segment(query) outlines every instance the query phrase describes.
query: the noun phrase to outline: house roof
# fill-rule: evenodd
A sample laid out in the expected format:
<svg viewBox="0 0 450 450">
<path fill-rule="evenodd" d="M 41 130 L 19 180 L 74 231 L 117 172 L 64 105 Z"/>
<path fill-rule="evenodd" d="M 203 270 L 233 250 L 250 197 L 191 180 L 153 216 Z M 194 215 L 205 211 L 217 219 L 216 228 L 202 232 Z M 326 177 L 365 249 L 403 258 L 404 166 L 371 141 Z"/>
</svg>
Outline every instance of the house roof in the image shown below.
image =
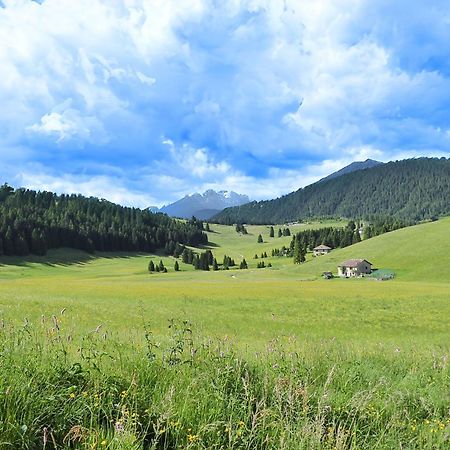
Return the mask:
<svg viewBox="0 0 450 450">
<path fill-rule="evenodd" d="M 320 245 L 314 248 L 313 250 L 331 250 L 332 248 L 322 244 L 323 245 Z"/>
<path fill-rule="evenodd" d="M 373 264 L 364 259 L 351 259 L 343 262 L 338 266 L 341 267 L 357 268 L 360 264 L 364 262 L 364 261 L 370 265 L 372 265 Z"/>
</svg>

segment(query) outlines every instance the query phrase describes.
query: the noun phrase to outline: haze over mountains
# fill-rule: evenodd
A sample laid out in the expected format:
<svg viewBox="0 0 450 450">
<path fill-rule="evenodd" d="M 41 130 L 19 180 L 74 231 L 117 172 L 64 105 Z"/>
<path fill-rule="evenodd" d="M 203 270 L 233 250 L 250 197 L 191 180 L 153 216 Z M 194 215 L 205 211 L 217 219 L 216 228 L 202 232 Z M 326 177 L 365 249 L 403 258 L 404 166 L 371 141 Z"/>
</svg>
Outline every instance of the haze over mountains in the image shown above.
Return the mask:
<svg viewBox="0 0 450 450">
<path fill-rule="evenodd" d="M 187 195 L 183 198 L 171 204 L 164 206 L 160 209 L 152 207 L 152 211 L 165 213 L 172 217 L 189 218 L 194 216 L 199 219 L 206 220 L 228 207 L 238 206 L 250 202 L 249 197 L 232 191 L 221 191 L 217 192 L 211 189 L 206 191 L 202 194 L 198 193 Z"/>
</svg>

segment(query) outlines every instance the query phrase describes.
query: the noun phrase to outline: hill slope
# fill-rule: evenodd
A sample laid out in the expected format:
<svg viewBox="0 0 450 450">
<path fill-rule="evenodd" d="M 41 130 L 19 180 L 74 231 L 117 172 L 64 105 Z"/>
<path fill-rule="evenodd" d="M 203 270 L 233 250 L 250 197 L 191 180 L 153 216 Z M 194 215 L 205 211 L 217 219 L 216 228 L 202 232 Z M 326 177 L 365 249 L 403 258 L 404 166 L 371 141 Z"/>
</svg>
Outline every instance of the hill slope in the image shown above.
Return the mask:
<svg viewBox="0 0 450 450">
<path fill-rule="evenodd" d="M 242 206 L 226 209 L 212 218 L 217 222 L 228 224 L 240 222 L 245 223 L 279 223 L 307 218 L 327 217 L 368 218 L 376 215 L 393 217 L 410 220 L 418 220 L 430 218 L 433 216 L 450 214 L 450 159 L 420 158 L 386 163 L 369 169 L 356 171 L 331 179 L 318 182 L 282 197 L 268 201 L 252 202 Z"/>
<path fill-rule="evenodd" d="M 333 250 L 330 254 L 319 257 L 296 268 L 300 275 L 311 275 L 318 276 L 324 271 L 337 272 L 337 265 L 346 259 L 355 258 L 363 258 L 369 260 L 375 267 L 393 270 L 396 274 L 396 278 L 403 280 L 416 280 L 427 281 L 450 282 L 450 217 L 437 221 L 405 228 L 384 234 L 342 249 Z"/>
</svg>

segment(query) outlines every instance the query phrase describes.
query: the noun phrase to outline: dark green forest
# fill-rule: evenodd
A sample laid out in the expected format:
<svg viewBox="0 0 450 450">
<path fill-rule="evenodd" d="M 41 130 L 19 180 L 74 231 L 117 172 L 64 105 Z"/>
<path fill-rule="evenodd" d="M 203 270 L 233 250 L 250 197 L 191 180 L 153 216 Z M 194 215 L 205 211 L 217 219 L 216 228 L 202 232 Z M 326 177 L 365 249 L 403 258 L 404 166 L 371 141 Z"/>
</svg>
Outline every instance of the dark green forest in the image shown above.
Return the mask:
<svg viewBox="0 0 450 450">
<path fill-rule="evenodd" d="M 203 231 L 203 223 L 194 219 L 186 222 L 174 220 L 163 214 L 156 214 L 136 208 L 125 207 L 97 198 L 89 198 L 79 195 L 59 195 L 49 192 L 37 192 L 25 189 L 15 189 L 5 184 L 0 189 L 0 254 L 23 256 L 30 254 L 45 255 L 48 249 L 64 247 L 84 250 L 88 252 L 101 251 L 150 252 L 163 248 L 167 254 L 173 254 L 177 247 L 176 243 L 194 246 L 207 243 L 207 235 Z"/>
<path fill-rule="evenodd" d="M 263 224 L 272 224 L 316 218 L 358 218 L 370 220 L 374 217 L 388 217 L 415 222 L 436 217 L 450 214 L 450 159 L 442 158 L 420 158 L 393 162 L 343 175 L 336 178 L 321 181 L 274 200 L 253 202 L 237 207 L 228 208 L 213 217 L 211 221 L 226 224 L 240 223 Z"/>
</svg>

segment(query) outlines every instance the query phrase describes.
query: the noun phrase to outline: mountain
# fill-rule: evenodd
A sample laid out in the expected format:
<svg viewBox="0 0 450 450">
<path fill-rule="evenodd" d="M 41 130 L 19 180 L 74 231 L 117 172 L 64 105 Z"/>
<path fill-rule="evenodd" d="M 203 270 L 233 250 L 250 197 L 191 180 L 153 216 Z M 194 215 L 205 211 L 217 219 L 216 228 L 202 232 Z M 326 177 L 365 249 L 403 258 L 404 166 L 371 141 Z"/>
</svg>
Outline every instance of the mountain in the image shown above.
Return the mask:
<svg viewBox="0 0 450 450">
<path fill-rule="evenodd" d="M 416 221 L 450 213 L 450 159 L 442 158 L 419 158 L 386 163 L 364 170 L 359 170 L 329 179 L 325 179 L 277 199 L 250 203 L 242 206 L 226 209 L 211 219 L 220 223 L 253 223 L 257 224 L 280 223 L 311 218 L 336 217 L 357 218 L 369 218 L 375 216 L 387 216 Z"/>
<path fill-rule="evenodd" d="M 206 190 L 203 194 L 197 193 L 189 195 L 169 205 L 162 207 L 159 211 L 167 214 L 173 217 L 191 218 L 193 216 L 203 220 L 208 219 L 221 211 L 225 208 L 241 205 L 251 201 L 247 195 L 238 194 L 232 191 L 221 191 L 217 192 L 213 190 Z"/>
<path fill-rule="evenodd" d="M 357 161 L 353 162 L 347 166 L 335 172 L 320 180 L 320 181 L 324 181 L 338 177 L 352 172 L 372 168 L 377 166 L 383 164 L 382 162 L 370 159 L 366 159 L 365 161 Z"/>
</svg>

